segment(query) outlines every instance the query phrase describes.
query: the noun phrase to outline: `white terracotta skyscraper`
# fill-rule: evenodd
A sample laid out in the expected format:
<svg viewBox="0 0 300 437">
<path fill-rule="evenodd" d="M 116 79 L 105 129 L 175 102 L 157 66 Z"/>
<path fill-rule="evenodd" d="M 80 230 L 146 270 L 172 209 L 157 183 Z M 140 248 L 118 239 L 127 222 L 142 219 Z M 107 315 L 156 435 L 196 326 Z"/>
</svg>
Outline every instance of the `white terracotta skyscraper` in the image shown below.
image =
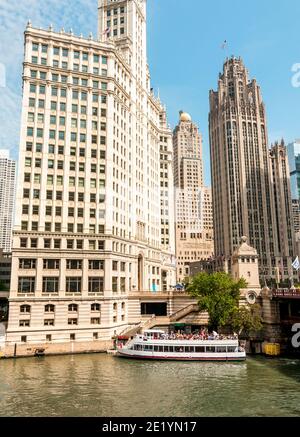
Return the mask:
<svg viewBox="0 0 300 437">
<path fill-rule="evenodd" d="M 176 246 L 177 268 L 177 281 L 182 282 L 190 273 L 190 263 L 209 259 L 213 254 L 213 228 L 212 217 L 211 188 L 204 187 L 202 137 L 197 126 L 192 120 L 190 115 L 186 113 L 180 112 L 180 117 L 179 122 L 173 133 L 174 161 L 174 174 L 176 194 Z"/>
<path fill-rule="evenodd" d="M 168 289 L 175 284 L 174 247 L 174 219 L 170 201 L 162 212 L 161 203 L 173 199 L 172 134 L 167 124 L 165 110 L 160 101 L 152 94 L 146 55 L 146 2 L 135 0 L 112 1 L 100 0 L 99 5 L 99 39 L 77 37 L 70 33 L 34 29 L 29 23 L 25 33 L 24 89 L 17 200 L 17 220 L 14 233 L 12 281 L 10 299 L 10 316 L 7 337 L 8 342 L 27 342 L 31 343 L 105 340 L 126 328 L 128 319 L 128 296 L 131 291 L 144 291 Z"/>
<path fill-rule="evenodd" d="M 16 183 L 16 162 L 9 158 L 9 150 L 0 150 L 0 249 L 7 253 L 11 251 L 14 206 Z"/>
</svg>

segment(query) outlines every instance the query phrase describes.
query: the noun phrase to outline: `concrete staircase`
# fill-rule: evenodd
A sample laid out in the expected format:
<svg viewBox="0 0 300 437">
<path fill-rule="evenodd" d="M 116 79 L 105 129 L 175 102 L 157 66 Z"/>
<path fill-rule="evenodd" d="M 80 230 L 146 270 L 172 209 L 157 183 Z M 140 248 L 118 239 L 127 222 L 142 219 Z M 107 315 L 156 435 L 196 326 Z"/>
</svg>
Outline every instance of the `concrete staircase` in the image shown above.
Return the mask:
<svg viewBox="0 0 300 437">
<path fill-rule="evenodd" d="M 153 315 L 152 317 L 145 321 L 143 321 L 133 327 L 132 326 L 127 328 L 120 334 L 125 336 L 132 337 L 139 333 L 142 333 L 153 328 L 158 327 L 168 326 L 184 319 L 184 322 L 193 324 L 193 322 L 198 324 L 207 325 L 208 321 L 208 313 L 199 313 L 199 308 L 197 304 L 191 304 L 186 307 L 174 313 L 170 316 L 157 316 Z"/>
</svg>

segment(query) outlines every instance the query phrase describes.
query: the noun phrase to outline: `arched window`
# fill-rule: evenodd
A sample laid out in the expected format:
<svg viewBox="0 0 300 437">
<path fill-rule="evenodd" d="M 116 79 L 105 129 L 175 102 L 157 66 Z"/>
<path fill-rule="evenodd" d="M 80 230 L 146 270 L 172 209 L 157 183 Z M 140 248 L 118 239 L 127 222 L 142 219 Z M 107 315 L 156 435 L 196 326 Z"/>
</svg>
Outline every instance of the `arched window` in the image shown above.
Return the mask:
<svg viewBox="0 0 300 437">
<path fill-rule="evenodd" d="M 56 306 L 49 304 L 45 306 L 45 313 L 54 313 L 55 311 L 55 307 Z"/>
<path fill-rule="evenodd" d="M 91 305 L 91 311 L 94 312 L 100 312 L 101 310 L 101 305 L 96 303 L 95 303 Z"/>
<path fill-rule="evenodd" d="M 22 305 L 20 308 L 20 313 L 27 313 L 27 314 L 31 313 L 31 306 L 27 305 Z"/>
<path fill-rule="evenodd" d="M 113 306 L 113 310 L 116 311 L 117 311 L 117 303 L 114 303 Z"/>
<path fill-rule="evenodd" d="M 78 312 L 78 305 L 76 304 L 70 304 L 68 307 L 68 311 L 71 312 Z"/>
</svg>

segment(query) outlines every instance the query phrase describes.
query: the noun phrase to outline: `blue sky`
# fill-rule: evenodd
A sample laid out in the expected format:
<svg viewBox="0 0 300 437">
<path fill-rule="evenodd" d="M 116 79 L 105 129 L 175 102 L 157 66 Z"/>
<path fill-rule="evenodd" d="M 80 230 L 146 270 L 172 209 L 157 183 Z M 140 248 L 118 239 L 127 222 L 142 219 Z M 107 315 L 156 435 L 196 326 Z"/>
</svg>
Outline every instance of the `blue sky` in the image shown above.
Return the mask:
<svg viewBox="0 0 300 437">
<path fill-rule="evenodd" d="M 291 82 L 293 65 L 300 62 L 300 35 L 299 28 L 300 0 L 251 0 L 251 6 L 247 7 L 239 0 L 183 0 L 148 0 L 148 56 L 154 90 L 160 90 L 160 97 L 167 105 L 170 124 L 174 127 L 178 119 L 178 111 L 182 109 L 190 113 L 203 134 L 206 183 L 210 184 L 208 133 L 208 93 L 211 88 L 216 89 L 218 76 L 226 56 L 242 56 L 251 76 L 256 78 L 261 87 L 267 111 L 270 142 L 284 137 L 287 142 L 300 137 L 300 88 L 293 88 Z M 23 50 L 23 31 L 29 17 L 35 27 L 48 27 L 51 22 L 56 30 L 72 28 L 75 34 L 88 35 L 91 30 L 95 36 L 97 29 L 97 0 L 0 0 L 0 63 L 6 67 L 6 87 L 0 87 L 1 110 L 0 115 L 0 148 L 11 148 L 13 157 L 17 158 L 18 150 L 21 97 L 21 81 Z M 220 48 L 225 38 L 229 42 L 226 52 Z"/>
</svg>

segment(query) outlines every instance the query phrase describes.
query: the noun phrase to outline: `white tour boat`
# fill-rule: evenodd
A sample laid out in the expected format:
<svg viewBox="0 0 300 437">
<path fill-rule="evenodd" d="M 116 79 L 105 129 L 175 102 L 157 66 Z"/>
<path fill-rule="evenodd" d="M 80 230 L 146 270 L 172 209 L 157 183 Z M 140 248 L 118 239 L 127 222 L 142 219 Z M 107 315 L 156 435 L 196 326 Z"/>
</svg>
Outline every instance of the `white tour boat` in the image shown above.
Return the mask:
<svg viewBox="0 0 300 437">
<path fill-rule="evenodd" d="M 246 353 L 244 348 L 240 346 L 238 338 L 226 339 L 218 339 L 218 336 L 213 339 L 204 340 L 191 338 L 191 339 L 176 339 L 160 330 L 148 330 L 142 335 L 137 335 L 125 345 L 119 344 L 117 348 L 117 356 L 122 357 L 136 359 L 168 360 L 189 361 L 244 361 L 246 358 Z"/>
</svg>

